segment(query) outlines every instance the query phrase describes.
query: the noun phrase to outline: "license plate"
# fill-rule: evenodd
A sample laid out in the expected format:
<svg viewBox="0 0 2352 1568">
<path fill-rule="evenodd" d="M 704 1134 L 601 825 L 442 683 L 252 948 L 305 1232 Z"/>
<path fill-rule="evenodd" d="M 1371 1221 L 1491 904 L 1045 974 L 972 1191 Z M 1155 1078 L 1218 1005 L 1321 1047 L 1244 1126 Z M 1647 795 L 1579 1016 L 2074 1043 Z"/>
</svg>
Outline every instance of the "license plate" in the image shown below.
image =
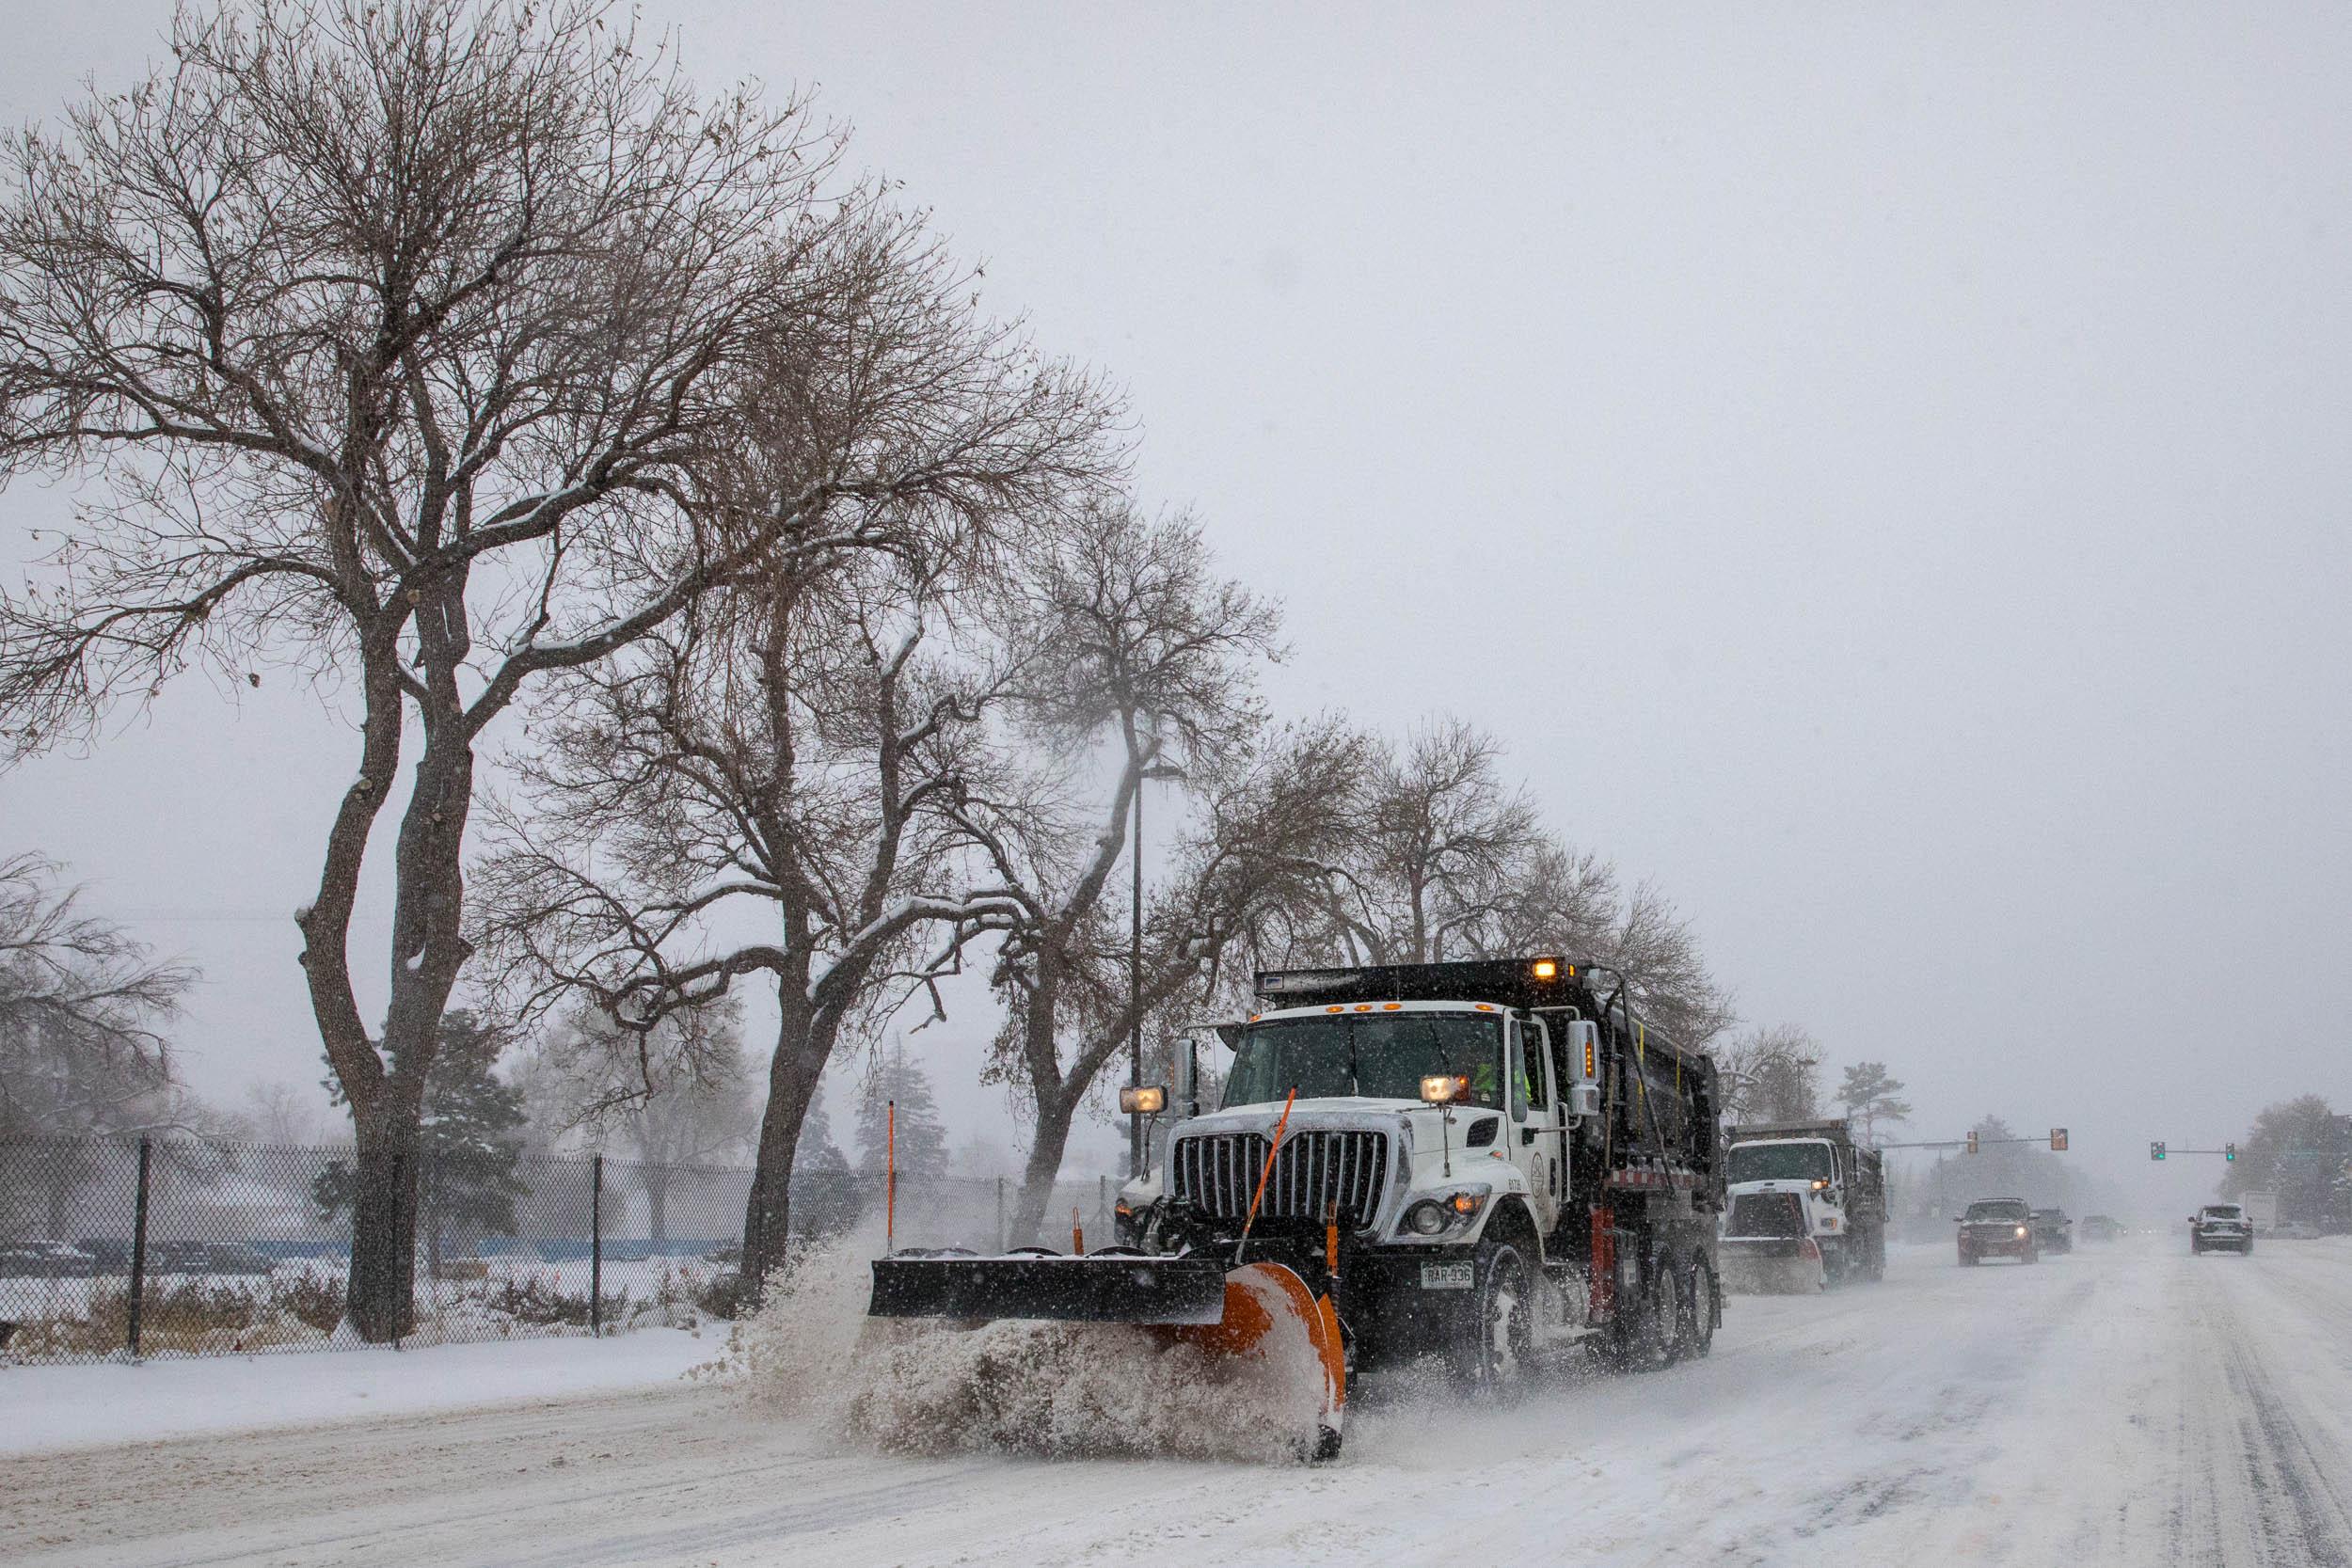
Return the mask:
<svg viewBox="0 0 2352 1568">
<path fill-rule="evenodd" d="M 1474 1285 L 1473 1265 L 1469 1262 L 1439 1263 L 1424 1262 L 1421 1268 L 1421 1285 L 1423 1290 L 1470 1290 Z"/>
</svg>

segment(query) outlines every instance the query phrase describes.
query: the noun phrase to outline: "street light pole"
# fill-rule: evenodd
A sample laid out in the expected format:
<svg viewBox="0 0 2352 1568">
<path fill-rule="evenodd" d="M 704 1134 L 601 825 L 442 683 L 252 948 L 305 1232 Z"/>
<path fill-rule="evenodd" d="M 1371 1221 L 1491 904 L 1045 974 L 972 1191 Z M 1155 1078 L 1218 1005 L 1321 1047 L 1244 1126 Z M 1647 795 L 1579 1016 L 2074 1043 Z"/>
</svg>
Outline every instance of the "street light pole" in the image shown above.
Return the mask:
<svg viewBox="0 0 2352 1568">
<path fill-rule="evenodd" d="M 1131 1061 L 1130 1087 L 1141 1088 L 1143 1081 L 1143 1022 L 1140 1006 L 1141 927 L 1143 887 L 1143 787 L 1148 782 L 1183 779 L 1185 775 L 1182 768 L 1162 763 L 1138 769 L 1136 783 L 1133 808 L 1130 974 Z M 1144 1165 L 1144 1116 L 1138 1111 L 1130 1113 L 1130 1180 L 1141 1177 Z"/>
<path fill-rule="evenodd" d="M 1130 1087 L 1139 1088 L 1142 1084 L 1142 1023 L 1140 1012 L 1140 956 L 1142 895 L 1144 771 L 1138 771 L 1134 795 L 1134 840 L 1132 845 L 1131 942 L 1129 959 L 1131 1034 L 1131 1060 Z M 1143 1118 L 1140 1112 L 1130 1112 L 1130 1180 L 1138 1179 L 1143 1172 Z"/>
</svg>

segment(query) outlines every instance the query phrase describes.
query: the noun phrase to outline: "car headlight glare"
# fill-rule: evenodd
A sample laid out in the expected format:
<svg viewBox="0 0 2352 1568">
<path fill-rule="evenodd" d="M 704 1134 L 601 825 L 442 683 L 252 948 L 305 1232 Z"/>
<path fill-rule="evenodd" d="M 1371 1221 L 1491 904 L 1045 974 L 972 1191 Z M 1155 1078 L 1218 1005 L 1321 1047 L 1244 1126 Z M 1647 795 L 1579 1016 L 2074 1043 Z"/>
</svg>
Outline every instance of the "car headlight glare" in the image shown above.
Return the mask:
<svg viewBox="0 0 2352 1568">
<path fill-rule="evenodd" d="M 2027 1227 L 2020 1226 L 2015 1228 L 2014 1234 L 2017 1238 L 2024 1239 L 2028 1233 Z"/>
</svg>

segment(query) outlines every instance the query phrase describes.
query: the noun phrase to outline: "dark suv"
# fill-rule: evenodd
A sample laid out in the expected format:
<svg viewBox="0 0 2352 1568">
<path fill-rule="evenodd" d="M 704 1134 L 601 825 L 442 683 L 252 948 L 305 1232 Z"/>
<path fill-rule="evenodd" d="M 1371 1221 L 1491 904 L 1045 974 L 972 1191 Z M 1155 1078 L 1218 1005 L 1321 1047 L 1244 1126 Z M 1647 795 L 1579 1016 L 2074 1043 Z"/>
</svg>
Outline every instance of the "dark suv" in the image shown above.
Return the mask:
<svg viewBox="0 0 2352 1568">
<path fill-rule="evenodd" d="M 1973 1266 L 1985 1257 L 2010 1256 L 2024 1263 L 2037 1262 L 2039 1258 L 2031 1210 L 2024 1199 L 1995 1198 L 1972 1202 L 1964 1213 L 1958 1217 L 1958 1256 L 1961 1265 Z"/>
<path fill-rule="evenodd" d="M 2249 1256 L 2254 1243 L 2252 1224 L 2241 1205 L 2224 1203 L 2204 1206 L 2190 1218 L 2192 1254 L 2201 1254 L 2209 1250 L 2233 1250 Z"/>
<path fill-rule="evenodd" d="M 2069 1253 L 2073 1248 L 2072 1220 L 2060 1208 L 2044 1208 L 2032 1211 L 2031 1224 L 2038 1252 Z"/>
</svg>

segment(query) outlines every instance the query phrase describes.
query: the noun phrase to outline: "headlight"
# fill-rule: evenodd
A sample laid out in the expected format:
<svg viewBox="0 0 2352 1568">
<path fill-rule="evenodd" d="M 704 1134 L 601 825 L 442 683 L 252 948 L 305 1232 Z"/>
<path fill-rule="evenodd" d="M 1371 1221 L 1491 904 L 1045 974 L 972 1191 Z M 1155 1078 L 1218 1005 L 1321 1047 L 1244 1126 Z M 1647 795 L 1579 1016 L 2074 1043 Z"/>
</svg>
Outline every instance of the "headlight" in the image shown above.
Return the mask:
<svg viewBox="0 0 2352 1568">
<path fill-rule="evenodd" d="M 1467 1187 L 1431 1194 L 1413 1202 L 1404 1212 L 1401 1228 L 1414 1236 L 1435 1238 L 1455 1229 L 1466 1228 L 1478 1218 L 1490 1196 L 1490 1190 L 1481 1187 Z"/>
<path fill-rule="evenodd" d="M 2028 1227 L 2024 1226 L 2020 1226 L 2015 1228 L 2014 1233 L 2016 1237 L 2021 1239 L 2026 1237 L 2028 1233 Z"/>
</svg>

